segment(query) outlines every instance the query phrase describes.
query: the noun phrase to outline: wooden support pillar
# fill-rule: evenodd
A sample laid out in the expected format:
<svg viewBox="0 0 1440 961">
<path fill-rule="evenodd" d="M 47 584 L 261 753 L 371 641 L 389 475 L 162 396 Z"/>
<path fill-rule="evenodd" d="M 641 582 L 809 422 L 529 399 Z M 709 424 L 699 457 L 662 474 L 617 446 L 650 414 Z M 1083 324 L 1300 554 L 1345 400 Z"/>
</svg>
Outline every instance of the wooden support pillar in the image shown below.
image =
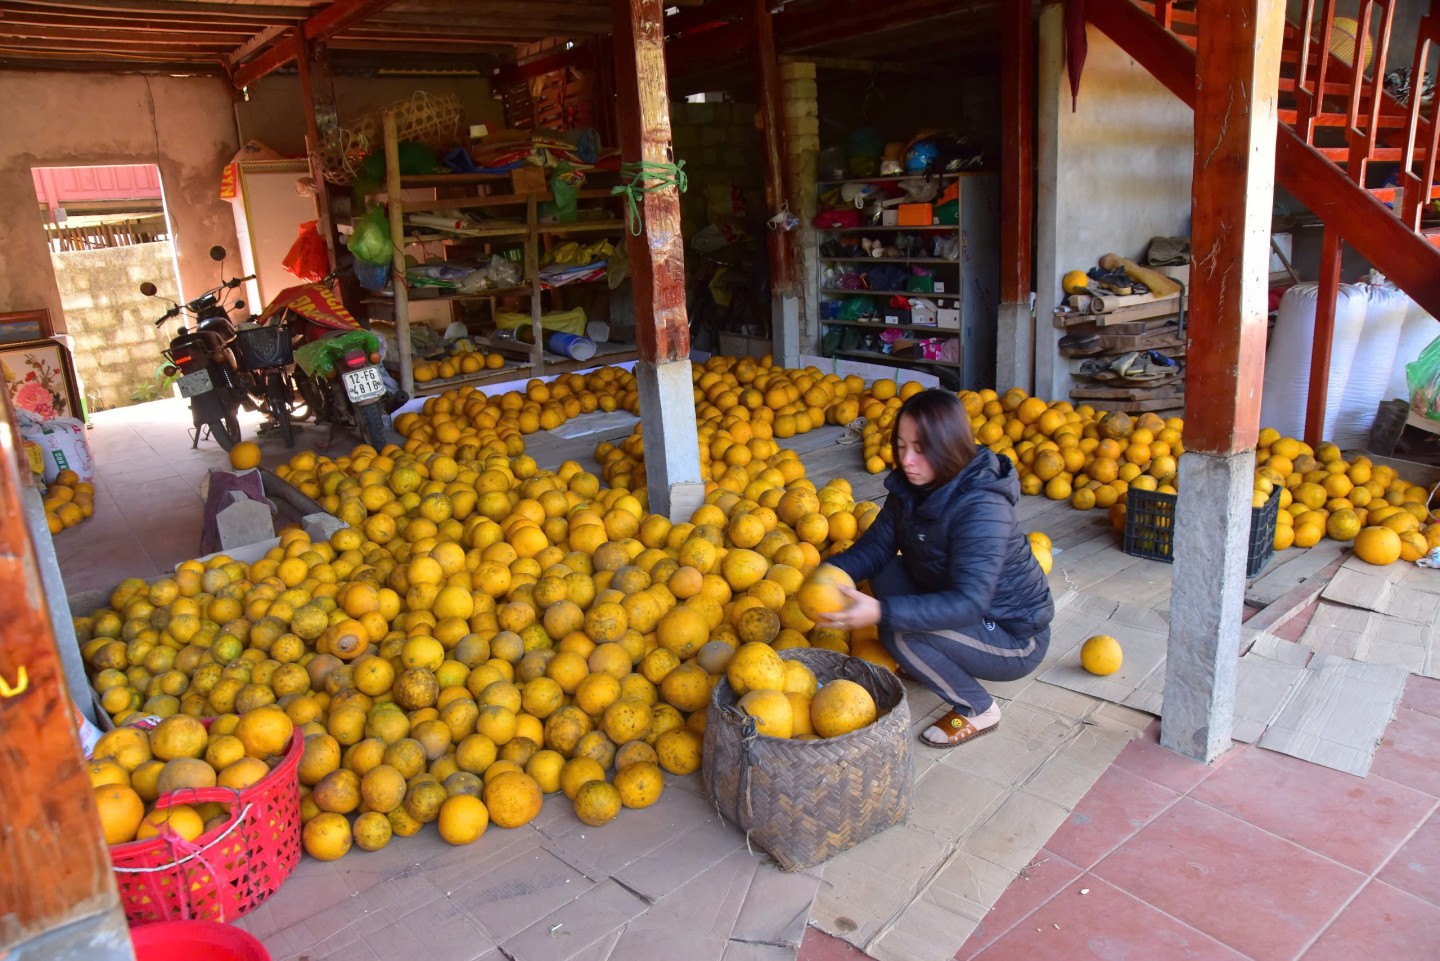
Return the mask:
<svg viewBox="0 0 1440 961">
<path fill-rule="evenodd" d="M 753 0 L 752 11 L 753 46 L 752 53 L 759 103 L 765 183 L 766 216 L 778 215 L 783 205 L 789 205 L 787 193 L 788 176 L 784 113 L 770 0 Z M 791 231 L 769 230 L 768 242 L 771 307 L 770 333 L 773 355 L 784 363 L 793 358 L 798 364 L 798 347 L 800 335 L 799 294 L 795 276 L 795 236 Z"/>
<path fill-rule="evenodd" d="M 1030 3 L 1013 2 L 1002 5 L 1001 103 L 1002 131 L 1000 201 L 1000 301 L 997 346 L 997 389 L 1018 386 L 1029 391 L 1033 385 L 1036 331 L 1031 306 L 1033 286 L 1034 164 L 1035 136 L 1035 26 Z"/>
<path fill-rule="evenodd" d="M 690 344 L 685 301 L 683 241 L 680 230 L 679 190 L 674 186 L 645 193 L 641 199 L 641 232 L 626 238 L 634 300 L 638 359 L 636 370 L 640 396 L 650 510 L 684 521 L 703 500 L 704 486 L 701 474 L 689 352 Z M 664 44 L 664 0 L 612 0 L 618 117 L 622 158 L 626 162 L 673 163 Z"/>
<path fill-rule="evenodd" d="M 0 957 L 15 961 L 129 961 L 133 954 L 72 713 L 72 703 L 49 619 L 44 589 L 24 517 L 22 478 L 16 466 L 24 459 L 9 400 L 0 394 L 0 585 L 0 721 L 0 865 Z"/>
<path fill-rule="evenodd" d="M 1339 230 L 1326 224 L 1322 238 L 1322 250 L 1319 268 L 1319 279 L 1304 432 L 1306 444 L 1317 447 L 1324 439 L 1325 413 L 1328 402 L 1328 384 L 1332 359 L 1334 330 L 1342 261 L 1342 246 Z"/>
<path fill-rule="evenodd" d="M 300 45 L 296 59 L 306 124 L 307 153 L 312 178 L 316 188 L 317 229 L 325 241 L 329 265 L 332 270 L 336 267 L 335 232 L 328 185 L 316 157 L 320 147 L 338 130 L 338 116 L 327 48 L 324 44 L 311 44 L 298 38 L 294 41 Z"/>
<path fill-rule="evenodd" d="M 1175 557 L 1161 743 L 1178 753 L 1208 762 L 1229 748 L 1232 723 L 1266 335 L 1268 242 L 1273 197 L 1279 66 L 1284 10 L 1283 0 L 1209 0 L 1199 6 L 1192 224 L 1192 267 L 1187 382 L 1186 456 L 1182 460 L 1174 551 Z"/>
</svg>

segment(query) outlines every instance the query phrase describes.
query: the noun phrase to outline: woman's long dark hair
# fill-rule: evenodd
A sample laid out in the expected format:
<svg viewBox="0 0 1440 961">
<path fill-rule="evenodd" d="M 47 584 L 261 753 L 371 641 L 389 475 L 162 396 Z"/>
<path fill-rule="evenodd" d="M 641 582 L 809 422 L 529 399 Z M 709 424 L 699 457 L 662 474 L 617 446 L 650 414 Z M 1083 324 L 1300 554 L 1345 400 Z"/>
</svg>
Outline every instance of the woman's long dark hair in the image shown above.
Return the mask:
<svg viewBox="0 0 1440 961">
<path fill-rule="evenodd" d="M 964 470 L 975 456 L 976 448 L 967 413 L 956 394 L 940 389 L 927 389 L 911 396 L 900 408 L 892 432 L 892 454 L 896 470 L 900 465 L 899 435 L 900 420 L 908 416 L 915 425 L 915 432 L 923 453 L 935 471 L 935 486 L 943 485 Z"/>
</svg>

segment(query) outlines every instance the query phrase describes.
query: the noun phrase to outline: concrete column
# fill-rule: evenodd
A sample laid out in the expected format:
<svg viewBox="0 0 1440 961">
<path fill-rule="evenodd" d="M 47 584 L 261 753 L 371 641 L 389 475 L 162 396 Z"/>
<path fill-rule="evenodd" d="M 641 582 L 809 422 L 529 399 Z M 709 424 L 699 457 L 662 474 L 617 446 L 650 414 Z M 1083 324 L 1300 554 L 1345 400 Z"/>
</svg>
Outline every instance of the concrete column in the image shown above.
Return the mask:
<svg viewBox="0 0 1440 961">
<path fill-rule="evenodd" d="M 1178 512 L 1174 540 L 1174 564 L 1161 745 L 1184 755 L 1208 762 L 1223 753 L 1230 745 L 1234 706 L 1235 677 L 1239 652 L 1254 478 L 1254 450 L 1231 454 L 1207 454 L 1189 451 L 1180 459 Z"/>
<path fill-rule="evenodd" d="M 800 354 L 815 353 L 819 340 L 817 234 L 812 224 L 817 205 L 816 183 L 820 145 L 816 67 L 813 62 L 782 59 L 779 69 L 783 110 L 786 122 L 785 145 L 789 180 L 787 191 L 790 209 L 801 221 L 795 240 L 797 252 L 795 266 L 796 296 L 777 306 L 772 316 L 772 330 L 775 334 L 774 355 L 777 362 L 789 367 L 798 366 Z"/>
<path fill-rule="evenodd" d="M 651 511 L 665 515 L 675 522 L 685 521 L 704 501 L 704 484 L 699 471 L 700 460 L 694 406 L 693 382 L 690 361 L 686 359 L 657 363 L 639 361 L 635 368 L 640 400 L 642 431 L 645 442 L 645 464 Z"/>
<path fill-rule="evenodd" d="M 1030 306 L 1026 304 L 1002 304 L 998 308 L 996 389 L 1002 392 L 1014 386 L 1030 392 L 1034 386 L 1036 328 Z"/>
</svg>

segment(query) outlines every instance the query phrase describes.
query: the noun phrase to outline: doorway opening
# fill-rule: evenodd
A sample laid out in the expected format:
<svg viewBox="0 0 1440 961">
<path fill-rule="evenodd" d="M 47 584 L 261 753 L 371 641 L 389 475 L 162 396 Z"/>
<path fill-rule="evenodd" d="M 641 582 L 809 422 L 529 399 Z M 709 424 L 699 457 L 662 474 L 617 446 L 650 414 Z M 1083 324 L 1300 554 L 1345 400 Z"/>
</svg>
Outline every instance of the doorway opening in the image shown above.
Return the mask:
<svg viewBox="0 0 1440 961">
<path fill-rule="evenodd" d="M 173 381 L 162 372 L 166 363 L 161 353 L 171 333 L 153 324 L 169 303 L 181 299 L 178 270 L 158 167 L 152 164 L 73 167 L 37 167 L 32 169 L 38 204 L 47 235 L 64 316 L 65 329 L 88 412 L 167 398 L 173 394 Z M 145 280 L 157 285 L 158 298 L 146 298 L 138 290 Z"/>
</svg>

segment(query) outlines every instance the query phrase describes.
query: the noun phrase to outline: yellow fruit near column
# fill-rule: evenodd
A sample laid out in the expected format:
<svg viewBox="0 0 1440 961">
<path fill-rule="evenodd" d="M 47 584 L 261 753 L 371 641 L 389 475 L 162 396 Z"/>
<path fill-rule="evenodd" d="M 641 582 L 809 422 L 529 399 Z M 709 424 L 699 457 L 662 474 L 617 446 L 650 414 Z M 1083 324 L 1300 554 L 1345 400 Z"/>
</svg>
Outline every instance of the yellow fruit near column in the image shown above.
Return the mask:
<svg viewBox="0 0 1440 961">
<path fill-rule="evenodd" d="M 94 789 L 95 800 L 107 844 L 120 844 L 133 840 L 145 814 L 145 806 L 139 795 L 129 786 L 112 784 Z"/>
<path fill-rule="evenodd" d="M 1354 542 L 1354 550 L 1357 557 L 1364 561 L 1373 565 L 1381 566 L 1393 563 L 1401 557 L 1402 543 L 1399 533 L 1386 527 L 1373 526 L 1362 529 L 1356 536 Z"/>
<path fill-rule="evenodd" d="M 240 470 L 246 470 L 258 467 L 261 461 L 261 450 L 258 444 L 249 441 L 245 441 L 234 445 L 230 452 L 230 462 L 233 469 Z"/>
<path fill-rule="evenodd" d="M 1114 637 L 1107 635 L 1095 635 L 1085 641 L 1081 649 L 1081 666 L 1089 673 L 1100 676 L 1107 676 L 1119 670 L 1123 661 L 1123 653 L 1120 644 Z"/>
</svg>

